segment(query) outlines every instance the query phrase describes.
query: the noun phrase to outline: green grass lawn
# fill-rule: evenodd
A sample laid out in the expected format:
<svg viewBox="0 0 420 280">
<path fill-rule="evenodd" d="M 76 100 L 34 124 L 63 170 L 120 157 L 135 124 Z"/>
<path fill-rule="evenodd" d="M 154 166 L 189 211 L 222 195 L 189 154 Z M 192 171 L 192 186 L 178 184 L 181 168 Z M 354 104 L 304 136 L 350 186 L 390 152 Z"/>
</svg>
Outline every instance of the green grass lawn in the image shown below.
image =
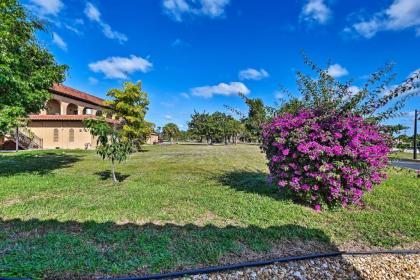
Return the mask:
<svg viewBox="0 0 420 280">
<path fill-rule="evenodd" d="M 257 146 L 243 145 L 234 146 L 166 145 L 146 147 L 144 152 L 133 154 L 128 162 L 118 166 L 120 183 L 113 186 L 109 172 L 109 162 L 103 161 L 92 151 L 40 151 L 0 154 L 0 276 L 7 277 L 59 278 L 84 276 L 88 277 L 139 274 L 259 258 L 356 247 L 418 247 L 420 239 L 420 181 L 413 172 L 390 169 L 389 179 L 366 196 L 364 208 L 330 210 L 318 213 L 291 200 L 266 183 L 267 170 L 264 157 Z"/>
<path fill-rule="evenodd" d="M 390 159 L 407 159 L 412 160 L 413 158 L 413 153 L 397 152 L 398 153 L 393 153 L 390 155 Z M 420 154 L 418 154 L 417 157 L 420 162 Z"/>
</svg>

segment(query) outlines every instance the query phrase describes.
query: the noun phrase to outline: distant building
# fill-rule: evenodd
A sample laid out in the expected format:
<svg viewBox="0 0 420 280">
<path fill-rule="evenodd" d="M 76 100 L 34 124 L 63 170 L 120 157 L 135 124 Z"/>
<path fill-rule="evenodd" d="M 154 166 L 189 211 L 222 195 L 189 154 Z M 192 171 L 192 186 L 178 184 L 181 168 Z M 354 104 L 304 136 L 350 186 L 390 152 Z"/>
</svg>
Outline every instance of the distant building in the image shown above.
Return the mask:
<svg viewBox="0 0 420 280">
<path fill-rule="evenodd" d="M 78 90 L 59 84 L 53 86 L 51 90 L 52 97 L 47 103 L 44 110 L 37 114 L 30 114 L 28 127 L 19 129 L 19 139 L 20 149 L 54 149 L 58 148 L 65 149 L 86 149 L 96 147 L 96 139 L 92 137 L 88 129 L 84 128 L 83 120 L 103 115 L 107 107 L 102 99 Z M 9 135 L 0 140 L 3 149 L 15 149 L 15 135 Z M 147 144 L 153 144 L 159 141 L 157 134 L 152 133 L 147 140 Z M 108 122 L 118 122 L 112 115 L 107 115 Z"/>
</svg>

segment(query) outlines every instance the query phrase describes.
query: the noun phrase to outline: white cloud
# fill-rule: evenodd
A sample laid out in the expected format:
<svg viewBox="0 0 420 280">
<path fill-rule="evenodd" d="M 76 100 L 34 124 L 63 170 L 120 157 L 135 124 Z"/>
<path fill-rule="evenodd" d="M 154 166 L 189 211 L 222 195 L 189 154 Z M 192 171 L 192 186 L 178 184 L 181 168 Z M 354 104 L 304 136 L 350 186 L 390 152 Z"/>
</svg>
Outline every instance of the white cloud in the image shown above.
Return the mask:
<svg viewBox="0 0 420 280">
<path fill-rule="evenodd" d="M 100 22 L 101 20 L 101 15 L 99 11 L 92 3 L 88 2 L 86 5 L 85 10 L 85 14 L 89 19 L 93 21 Z"/>
<path fill-rule="evenodd" d="M 344 32 L 355 32 L 366 38 L 371 38 L 381 31 L 397 31 L 410 28 L 414 28 L 417 36 L 420 34 L 420 1 L 416 0 L 394 0 L 392 4 L 387 8 L 375 14 L 369 19 L 364 19 L 357 22 L 353 23 L 351 27 L 346 27 Z"/>
<path fill-rule="evenodd" d="M 179 48 L 186 47 L 190 46 L 190 44 L 186 42 L 181 39 L 178 38 L 174 40 L 171 44 L 172 47 L 175 48 Z"/>
<path fill-rule="evenodd" d="M 277 91 L 273 94 L 275 94 L 275 98 L 278 99 L 283 99 L 284 97 L 284 93 L 280 91 Z"/>
<path fill-rule="evenodd" d="M 327 73 L 331 76 L 335 78 L 337 78 L 348 75 L 348 70 L 340 65 L 338 64 L 333 64 L 332 66 L 331 64 L 327 70 Z"/>
<path fill-rule="evenodd" d="M 97 85 L 99 81 L 95 78 L 93 77 L 89 77 L 88 80 L 91 85 Z"/>
<path fill-rule="evenodd" d="M 266 70 L 262 69 L 259 70 L 251 68 L 247 68 L 249 69 L 241 70 L 239 73 L 239 78 L 242 80 L 260 80 L 269 76 L 268 72 Z"/>
<path fill-rule="evenodd" d="M 64 27 L 69 30 L 78 35 L 81 35 L 82 33 L 80 30 L 70 25 L 66 24 L 65 23 Z"/>
<path fill-rule="evenodd" d="M 59 47 L 61 49 L 65 51 L 67 51 L 67 46 L 66 42 L 56 33 L 54 32 L 52 33 L 53 39 L 53 43 Z"/>
<path fill-rule="evenodd" d="M 190 98 L 189 94 L 188 94 L 184 92 L 180 94 L 181 96 L 182 97 L 186 99 L 190 99 Z"/>
<path fill-rule="evenodd" d="M 42 15 L 57 15 L 61 10 L 64 6 L 64 4 L 60 1 L 62 0 L 30 0 L 30 2 L 34 5 L 30 7 L 36 12 Z"/>
<path fill-rule="evenodd" d="M 95 72 L 100 72 L 104 74 L 107 78 L 126 79 L 129 74 L 139 71 L 144 73 L 150 71 L 152 68 L 152 63 L 145 59 L 137 56 L 132 55 L 129 57 L 110 57 L 104 60 L 89 64 L 90 69 Z"/>
<path fill-rule="evenodd" d="M 210 98 L 214 95 L 220 95 L 229 96 L 236 95 L 240 93 L 247 95 L 250 91 L 243 83 L 239 82 L 230 82 L 229 84 L 225 83 L 219 83 L 218 85 L 210 86 L 205 86 L 192 88 L 191 91 L 192 95 L 198 96 L 206 98 Z"/>
<path fill-rule="evenodd" d="M 170 120 L 171 120 L 174 118 L 170 115 L 165 115 L 164 118 L 169 121 Z"/>
<path fill-rule="evenodd" d="M 101 19 L 101 14 L 99 10 L 92 3 L 88 2 L 87 3 L 84 12 L 87 17 L 93 22 L 97 22 L 102 29 L 102 31 L 105 36 L 110 39 L 114 39 L 122 43 L 126 42 L 128 39 L 126 35 L 122 33 L 116 31 L 112 29 L 110 25 L 105 22 Z"/>
<path fill-rule="evenodd" d="M 300 16 L 302 20 L 310 22 L 315 22 L 320 24 L 324 24 L 327 23 L 330 18 L 332 13 L 330 8 L 324 3 L 324 0 L 308 0 L 306 4 L 303 7 Z"/>
<path fill-rule="evenodd" d="M 212 18 L 223 16 L 225 12 L 225 7 L 229 4 L 230 0 L 163 0 L 163 6 L 164 12 L 176 21 L 182 21 L 184 15 L 206 16 Z"/>
<path fill-rule="evenodd" d="M 128 39 L 126 35 L 122 33 L 112 30 L 112 28 L 108 24 L 101 22 L 100 24 L 102 28 L 102 30 L 105 36 L 110 39 L 115 39 L 119 41 L 121 43 L 126 42 Z"/>
</svg>

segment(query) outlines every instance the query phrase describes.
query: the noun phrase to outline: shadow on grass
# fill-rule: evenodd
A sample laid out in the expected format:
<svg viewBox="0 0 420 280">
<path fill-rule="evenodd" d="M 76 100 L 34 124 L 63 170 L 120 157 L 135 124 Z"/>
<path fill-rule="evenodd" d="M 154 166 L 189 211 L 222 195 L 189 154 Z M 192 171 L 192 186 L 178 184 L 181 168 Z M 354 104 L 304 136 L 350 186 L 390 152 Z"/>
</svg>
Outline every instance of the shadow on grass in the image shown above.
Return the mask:
<svg viewBox="0 0 420 280">
<path fill-rule="evenodd" d="M 267 179 L 268 174 L 259 171 L 243 170 L 237 170 L 225 173 L 216 177 L 217 180 L 222 184 L 228 186 L 237 190 L 245 192 L 258 194 L 270 197 L 279 200 L 292 200 L 292 196 L 288 192 L 279 190 L 279 188 L 274 185 L 269 183 Z"/>
<path fill-rule="evenodd" d="M 43 175 L 47 174 L 53 171 L 53 170 L 65 168 L 72 166 L 76 162 L 82 159 L 83 155 L 76 155 L 63 153 L 47 152 L 39 152 L 35 153 L 27 152 L 22 152 L 22 153 L 2 155 L 0 155 L 0 176 L 11 176 L 25 173 L 29 173 Z"/>
<path fill-rule="evenodd" d="M 112 174 L 110 170 L 105 170 L 107 171 L 103 171 L 94 173 L 96 175 L 98 175 L 101 180 L 108 180 L 112 178 Z M 122 174 L 118 172 L 115 173 L 115 174 L 118 181 L 121 182 L 128 178 L 131 175 Z"/>
<path fill-rule="evenodd" d="M 105 276 L 143 275 L 149 273 L 171 271 L 220 264 L 235 263 L 243 261 L 315 253 L 338 251 L 327 235 L 319 229 L 290 224 L 265 228 L 253 226 L 245 227 L 229 226 L 222 228 L 211 225 L 199 226 L 191 224 L 183 225 L 166 224 L 162 225 L 148 224 L 141 225 L 133 224 L 117 224 L 112 222 L 100 223 L 91 221 L 83 222 L 70 221 L 64 222 L 53 220 L 0 220 L 0 277 L 24 277 L 54 279 L 87 279 Z"/>
</svg>

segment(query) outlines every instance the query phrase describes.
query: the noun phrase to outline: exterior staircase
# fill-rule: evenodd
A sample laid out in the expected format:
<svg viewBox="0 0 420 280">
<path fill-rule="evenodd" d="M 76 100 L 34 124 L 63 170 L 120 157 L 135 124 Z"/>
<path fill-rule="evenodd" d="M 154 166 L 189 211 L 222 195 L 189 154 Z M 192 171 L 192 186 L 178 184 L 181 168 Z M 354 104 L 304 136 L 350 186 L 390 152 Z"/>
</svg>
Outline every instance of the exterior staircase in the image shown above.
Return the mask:
<svg viewBox="0 0 420 280">
<path fill-rule="evenodd" d="M 14 148 L 16 144 L 16 138 L 18 139 L 19 149 L 27 150 L 28 149 L 42 149 L 43 147 L 43 139 L 37 136 L 27 128 L 19 128 L 18 130 L 11 134 L 6 136 L 3 146 L 8 149 L 14 149 Z"/>
</svg>

